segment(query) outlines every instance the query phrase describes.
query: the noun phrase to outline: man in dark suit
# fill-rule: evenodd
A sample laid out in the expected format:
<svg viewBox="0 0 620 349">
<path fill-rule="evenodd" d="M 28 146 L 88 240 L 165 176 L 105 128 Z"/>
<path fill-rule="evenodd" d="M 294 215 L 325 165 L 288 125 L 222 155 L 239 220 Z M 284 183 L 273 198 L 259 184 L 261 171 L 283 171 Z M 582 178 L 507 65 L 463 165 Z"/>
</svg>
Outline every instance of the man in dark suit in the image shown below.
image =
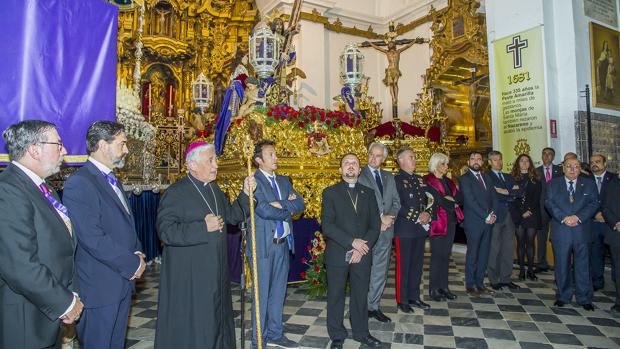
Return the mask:
<svg viewBox="0 0 620 349">
<path fill-rule="evenodd" d="M 381 222 L 379 218 L 379 211 L 373 190 L 356 182 L 360 173 L 359 158 L 354 154 L 345 154 L 341 160 L 340 171 L 343 181 L 324 189 L 322 195 L 322 208 L 321 212 L 322 232 L 326 239 L 325 261 L 328 287 L 327 325 L 328 333 L 332 341 L 331 349 L 342 349 L 344 341 L 348 334 L 343 322 L 347 279 L 350 279 L 350 316 L 353 339 L 368 347 L 377 348 L 382 346 L 381 342 L 369 334 L 368 324 L 367 297 L 368 293 L 372 260 L 372 249 L 379 235 Z"/>
<path fill-rule="evenodd" d="M 463 195 L 464 219 L 463 225 L 467 239 L 467 246 L 465 276 L 466 290 L 468 294 L 475 297 L 484 293 L 493 295 L 494 291 L 484 286 L 484 276 L 487 268 L 491 236 L 492 229 L 497 217 L 494 212 L 494 194 L 495 190 L 492 185 L 492 181 L 487 174 L 481 172 L 483 158 L 480 152 L 474 151 L 469 156 L 468 165 L 469 169 L 459 180 L 461 190 Z"/>
<path fill-rule="evenodd" d="M 605 236 L 609 234 L 605 233 L 609 228 L 605 221 L 600 209 L 596 214 L 592 223 L 592 242 L 590 254 L 590 268 L 593 288 L 594 292 L 604 288 L 604 271 L 606 247 L 605 246 Z M 599 205 L 608 188 L 610 182 L 617 181 L 617 174 L 612 172 L 607 171 L 606 157 L 600 154 L 593 154 L 590 159 L 590 169 L 592 173 L 591 179 L 595 181 L 599 197 Z"/>
<path fill-rule="evenodd" d="M 67 210 L 60 202 L 57 193 L 44 182 L 46 178 L 58 172 L 66 151 L 53 123 L 36 120 L 26 120 L 10 126 L 2 133 L 12 162 L 0 175 L 0 210 L 2 217 L 0 228 L 0 348 L 60 348 L 61 323 L 70 324 L 79 318 L 83 305 L 77 295 L 71 291 L 75 288 L 72 283 L 74 271 L 73 256 L 75 243 Z"/>
<path fill-rule="evenodd" d="M 605 242 L 609 245 L 611 253 L 613 266 L 612 265 L 613 279 L 615 280 L 616 292 L 615 303 L 610 310 L 614 316 L 620 316 L 620 288 L 618 285 L 620 282 L 620 199 L 620 180 L 607 182 L 607 187 L 603 194 L 601 202 L 601 209 L 604 220 L 608 228 L 605 232 Z"/>
<path fill-rule="evenodd" d="M 141 276 L 146 266 L 140 243 L 137 238 L 134 220 L 121 185 L 111 171 L 115 168 L 122 168 L 128 151 L 126 144 L 127 140 L 122 124 L 109 121 L 98 121 L 89 127 L 86 135 L 87 147 L 90 156 L 87 162 L 66 181 L 63 198 L 69 210 L 77 238 L 78 245 L 75 256 L 80 293 L 86 304 L 83 316 L 77 327 L 78 337 L 85 348 L 124 348 L 125 338 L 132 292 L 135 280 Z"/>
<path fill-rule="evenodd" d="M 572 300 L 573 290 L 571 273 L 574 266 L 575 283 L 574 288 L 577 302 L 586 310 L 593 310 L 592 299 L 592 286 L 589 267 L 590 227 L 591 221 L 598 209 L 598 196 L 596 187 L 593 181 L 579 177 L 580 171 L 580 164 L 578 160 L 573 158 L 566 160 L 563 165 L 564 176 L 552 180 L 547 191 L 546 206 L 551 214 L 552 219 L 551 226 L 557 291 L 555 305 L 561 307 Z"/>
<path fill-rule="evenodd" d="M 389 322 L 392 320 L 384 314 L 380 308 L 380 302 L 386 282 L 394 231 L 394 220 L 400 208 L 399 196 L 395 184 L 394 177 L 391 172 L 380 169 L 388 154 L 388 148 L 383 144 L 379 142 L 372 142 L 368 148 L 368 165 L 363 168 L 358 180 L 360 184 L 364 185 L 373 189 L 375 193 L 381 221 L 381 231 L 378 239 L 372 250 L 372 262 L 370 283 L 368 297 L 368 304 L 369 316 L 381 322 Z"/>
<path fill-rule="evenodd" d="M 542 228 L 537 234 L 537 256 L 538 264 L 534 271 L 537 273 L 541 272 L 545 272 L 549 270 L 549 265 L 547 259 L 547 243 L 549 235 L 550 225 L 551 220 L 550 215 L 545 206 L 546 192 L 550 181 L 554 178 L 562 177 L 562 167 L 553 163 L 555 156 L 555 149 L 547 147 L 542 150 L 542 160 L 543 164 L 536 169 L 542 184 L 541 201 L 541 210 Z"/>
<path fill-rule="evenodd" d="M 503 158 L 501 152 L 493 150 L 488 154 L 488 162 L 491 170 L 487 173 L 490 179 L 490 185 L 494 188 L 495 212 L 497 219 L 492 229 L 488 270 L 488 275 L 489 281 L 493 289 L 499 290 L 506 286 L 510 289 L 518 289 L 520 287 L 511 281 L 511 277 L 513 264 L 515 227 L 509 211 L 511 203 L 515 200 L 518 194 L 518 186 L 514 178 L 508 173 L 502 172 L 503 166 Z"/>
<path fill-rule="evenodd" d="M 427 194 L 428 187 L 424 182 L 423 178 L 415 174 L 416 164 L 415 154 L 411 148 L 401 148 L 396 156 L 400 169 L 399 173 L 394 177 L 400 201 L 400 209 L 397 216 L 394 230 L 396 251 L 396 298 L 399 309 L 405 313 L 414 312 L 410 305 L 423 309 L 429 309 L 430 305 L 422 301 L 420 295 L 420 287 L 423 269 L 425 242 L 430 228 L 431 208 L 427 206 L 428 201 Z"/>
<path fill-rule="evenodd" d="M 255 145 L 253 159 L 258 168 L 255 174 L 257 185 L 255 193 L 256 205 L 255 216 L 256 244 L 260 309 L 260 320 L 262 327 L 263 343 L 282 348 L 297 348 L 298 344 L 287 338 L 284 334 L 284 327 L 282 321 L 282 315 L 286 293 L 289 270 L 290 253 L 294 251 L 293 223 L 292 216 L 301 213 L 305 209 L 304 200 L 294 189 L 289 178 L 274 173 L 278 166 L 278 160 L 274 142 L 267 140 L 262 140 Z M 252 347 L 257 346 L 255 313 L 252 309 L 253 327 Z M 251 243 L 247 243 L 248 254 L 251 254 Z"/>
</svg>

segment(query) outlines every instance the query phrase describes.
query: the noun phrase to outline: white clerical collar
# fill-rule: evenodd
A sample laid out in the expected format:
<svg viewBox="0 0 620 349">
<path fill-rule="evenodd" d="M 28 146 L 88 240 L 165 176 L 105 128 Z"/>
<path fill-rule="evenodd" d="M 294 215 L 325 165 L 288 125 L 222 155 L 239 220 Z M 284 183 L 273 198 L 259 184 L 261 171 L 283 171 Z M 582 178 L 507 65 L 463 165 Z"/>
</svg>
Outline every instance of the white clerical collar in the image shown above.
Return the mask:
<svg viewBox="0 0 620 349">
<path fill-rule="evenodd" d="M 39 176 L 31 170 L 22 164 L 16 161 L 14 161 L 10 162 L 22 170 L 34 183 L 37 187 L 45 181 Z"/>
<path fill-rule="evenodd" d="M 94 165 L 102 172 L 106 174 L 108 174 L 113 171 L 108 167 L 102 163 L 98 161 L 92 157 L 89 157 L 88 160 L 89 161 Z"/>
</svg>

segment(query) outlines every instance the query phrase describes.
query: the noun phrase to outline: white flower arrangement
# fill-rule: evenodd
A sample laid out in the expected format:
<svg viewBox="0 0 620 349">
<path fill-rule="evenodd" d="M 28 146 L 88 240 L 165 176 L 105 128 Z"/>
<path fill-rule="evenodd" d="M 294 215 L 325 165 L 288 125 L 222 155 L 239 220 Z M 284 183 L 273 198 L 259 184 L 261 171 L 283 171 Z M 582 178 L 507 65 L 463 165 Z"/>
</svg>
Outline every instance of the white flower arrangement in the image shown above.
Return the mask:
<svg viewBox="0 0 620 349">
<path fill-rule="evenodd" d="M 119 84 L 117 87 L 116 100 L 116 113 L 117 121 L 125 126 L 125 131 L 128 136 L 135 139 L 140 140 L 146 143 L 154 139 L 156 131 L 156 127 L 146 122 L 140 110 L 140 99 L 137 93 L 123 84 Z"/>
</svg>

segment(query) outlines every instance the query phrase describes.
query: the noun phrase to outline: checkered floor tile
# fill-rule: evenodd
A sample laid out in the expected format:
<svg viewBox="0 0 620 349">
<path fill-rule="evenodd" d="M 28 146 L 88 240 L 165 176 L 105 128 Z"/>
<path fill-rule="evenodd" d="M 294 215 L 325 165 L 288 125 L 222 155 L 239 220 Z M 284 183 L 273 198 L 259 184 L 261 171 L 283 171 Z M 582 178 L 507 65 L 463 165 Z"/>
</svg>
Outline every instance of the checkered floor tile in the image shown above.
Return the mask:
<svg viewBox="0 0 620 349">
<path fill-rule="evenodd" d="M 369 325 L 372 335 L 384 342 L 384 348 L 497 348 L 502 349 L 521 348 L 525 349 L 544 348 L 620 348 L 620 319 L 615 319 L 608 310 L 613 304 L 613 284 L 610 279 L 610 272 L 606 271 L 606 286 L 604 290 L 596 292 L 594 299 L 595 311 L 585 311 L 575 304 L 560 308 L 554 307 L 554 286 L 553 273 L 541 273 L 538 281 L 517 283 L 523 287 L 519 290 L 498 292 L 494 297 L 471 298 L 466 295 L 463 279 L 464 273 L 464 255 L 455 253 L 452 258 L 449 276 L 451 290 L 459 296 L 456 300 L 447 302 L 431 302 L 426 295 L 425 300 L 432 308 L 426 311 L 416 309 L 414 314 L 405 314 L 397 310 L 395 299 L 394 269 L 392 264 L 386 289 L 381 302 L 384 313 L 394 321 L 386 324 L 371 319 Z M 285 332 L 289 338 L 299 342 L 302 348 L 328 348 L 330 344 L 326 329 L 326 300 L 309 300 L 302 287 L 293 285 L 288 288 L 288 294 L 284 310 Z M 158 265 L 153 265 L 139 283 L 131 312 L 127 337 L 127 347 L 133 349 L 152 348 L 155 330 L 158 286 Z M 240 288 L 234 285 L 233 300 L 238 342 L 240 338 Z M 428 253 L 425 257 L 424 294 L 428 294 L 428 268 L 429 258 Z M 359 348 L 359 343 L 346 339 L 344 348 Z M 246 310 L 245 329 L 250 328 L 248 303 Z M 514 278 L 519 273 L 515 269 Z M 351 328 L 346 321 L 345 327 Z M 250 347 L 246 341 L 246 348 Z"/>
</svg>

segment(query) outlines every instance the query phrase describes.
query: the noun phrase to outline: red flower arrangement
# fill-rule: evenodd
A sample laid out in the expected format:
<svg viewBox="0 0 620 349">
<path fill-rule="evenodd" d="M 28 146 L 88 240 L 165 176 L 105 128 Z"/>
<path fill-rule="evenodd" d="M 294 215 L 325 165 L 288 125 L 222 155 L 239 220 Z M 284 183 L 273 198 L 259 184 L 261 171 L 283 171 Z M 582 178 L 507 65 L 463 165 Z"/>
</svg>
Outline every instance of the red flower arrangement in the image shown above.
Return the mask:
<svg viewBox="0 0 620 349">
<path fill-rule="evenodd" d="M 331 130 L 339 128 L 343 126 L 356 127 L 361 124 L 361 115 L 358 113 L 352 113 L 340 111 L 332 111 L 319 108 L 312 106 L 306 106 L 298 111 L 287 105 L 274 106 L 266 112 L 268 124 L 282 120 L 288 120 L 296 123 L 296 126 L 307 131 L 311 130 L 315 123 L 322 124 L 326 129 Z"/>
<path fill-rule="evenodd" d="M 325 296 L 327 293 L 327 278 L 326 271 L 324 267 L 324 257 L 325 241 L 319 231 L 314 233 L 315 237 L 307 247 L 307 249 L 312 257 L 312 259 L 308 260 L 304 257 L 301 261 L 309 267 L 306 271 L 300 273 L 300 275 L 304 280 L 304 286 L 307 288 L 309 297 L 314 298 L 319 298 Z"/>
</svg>

